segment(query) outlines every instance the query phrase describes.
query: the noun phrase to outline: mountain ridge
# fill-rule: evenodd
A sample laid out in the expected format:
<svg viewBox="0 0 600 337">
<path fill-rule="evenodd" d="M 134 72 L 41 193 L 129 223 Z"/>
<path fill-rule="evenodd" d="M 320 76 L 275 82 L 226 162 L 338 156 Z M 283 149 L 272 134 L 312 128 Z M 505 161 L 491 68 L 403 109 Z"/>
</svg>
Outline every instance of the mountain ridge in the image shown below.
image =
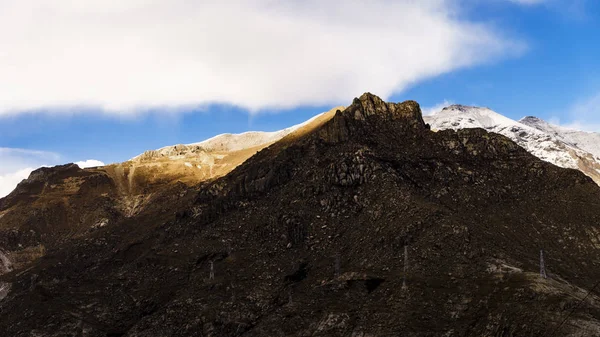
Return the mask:
<svg viewBox="0 0 600 337">
<path fill-rule="evenodd" d="M 488 131 L 502 134 L 508 137 L 537 157 L 561 167 L 580 170 L 600 184 L 600 134 L 573 130 L 550 124 L 536 117 L 528 117 L 516 121 L 502 115 L 488 108 L 484 108 L 460 105 L 453 105 L 443 109 L 436 114 L 425 116 L 426 121 L 436 129 L 446 129 L 483 128 Z"/>
<path fill-rule="evenodd" d="M 535 157 L 507 137 L 481 128 L 433 131 L 426 125 L 417 102 L 389 103 L 367 93 L 306 131 L 291 134 L 260 150 L 225 175 L 195 184 L 165 184 L 135 215 L 117 217 L 96 228 L 73 231 L 80 224 L 74 216 L 45 226 L 66 225 L 70 232 L 25 265 L 14 264 L 0 279 L 2 292 L 0 330 L 12 336 L 50 336 L 73 335 L 104 336 L 367 336 L 552 336 L 583 336 L 600 332 L 600 298 L 594 288 L 599 276 L 597 255 L 600 233 L 599 187 L 579 170 L 563 169 Z M 101 170 L 79 170 L 48 182 L 55 185 L 74 183 L 73 175 L 81 175 L 83 188 L 70 190 L 69 202 L 80 204 L 76 214 L 99 218 L 96 207 L 103 200 L 108 203 L 117 183 Z M 24 254 L 17 244 L 26 240 L 0 226 L 0 243 L 12 242 L 11 250 Z M 35 218 L 20 218 L 31 227 L 61 212 L 46 205 Z M 544 250 L 548 279 L 540 276 L 540 250 Z M 94 191 L 105 187 L 110 195 L 101 200 Z"/>
</svg>

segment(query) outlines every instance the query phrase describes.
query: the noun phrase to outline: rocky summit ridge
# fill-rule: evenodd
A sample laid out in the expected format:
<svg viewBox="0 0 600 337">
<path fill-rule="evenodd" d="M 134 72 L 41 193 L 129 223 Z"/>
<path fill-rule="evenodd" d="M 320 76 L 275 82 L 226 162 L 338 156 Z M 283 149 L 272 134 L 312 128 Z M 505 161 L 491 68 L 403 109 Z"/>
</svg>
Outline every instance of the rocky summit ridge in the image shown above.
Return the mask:
<svg viewBox="0 0 600 337">
<path fill-rule="evenodd" d="M 389 103 L 366 93 L 344 109 L 337 109 L 308 127 L 302 128 L 261 149 L 221 177 L 190 183 L 139 184 L 151 194 L 131 215 L 120 213 L 120 184 L 104 169 L 77 170 L 64 175 L 51 175 L 43 185 L 24 185 L 0 205 L 0 239 L 5 273 L 0 278 L 0 330 L 10 336 L 502 336 L 592 336 L 600 333 L 600 298 L 598 294 L 600 234 L 600 187 L 578 170 L 560 168 L 534 156 L 507 137 L 481 129 L 430 130 L 417 102 Z M 540 275 L 540 254 L 545 264 Z"/>
</svg>

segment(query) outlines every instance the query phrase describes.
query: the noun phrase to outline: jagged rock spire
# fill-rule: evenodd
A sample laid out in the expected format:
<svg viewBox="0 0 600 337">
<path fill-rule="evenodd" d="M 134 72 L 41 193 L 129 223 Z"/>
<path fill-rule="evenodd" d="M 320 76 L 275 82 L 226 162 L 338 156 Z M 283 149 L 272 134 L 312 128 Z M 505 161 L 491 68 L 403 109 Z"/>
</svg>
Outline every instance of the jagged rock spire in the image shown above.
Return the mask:
<svg viewBox="0 0 600 337">
<path fill-rule="evenodd" d="M 337 115 L 324 126 L 319 132 L 321 138 L 331 142 L 343 141 L 348 139 L 359 130 L 363 130 L 363 132 L 368 128 L 372 132 L 377 130 L 383 125 L 380 123 L 394 123 L 397 127 L 409 129 L 422 130 L 429 128 L 424 121 L 419 104 L 414 101 L 407 101 L 399 103 L 390 103 L 386 102 L 377 96 L 367 92 L 359 97 L 354 99 L 352 104 L 343 111 L 338 111 Z"/>
<path fill-rule="evenodd" d="M 407 101 L 400 103 L 387 103 L 379 97 L 368 92 L 353 100 L 352 104 L 343 111 L 338 111 L 336 115 L 318 131 L 319 136 L 323 139 L 329 142 L 337 142 L 347 140 L 356 135 L 366 135 L 365 132 L 369 133 L 378 132 L 384 124 L 389 125 L 394 124 L 397 130 L 402 129 L 424 130 L 428 128 L 424 121 L 419 104 L 414 101 Z"/>
<path fill-rule="evenodd" d="M 346 110 L 347 113 L 351 115 L 356 119 L 363 120 L 372 115 L 381 115 L 393 119 L 405 119 L 408 125 L 419 127 L 425 127 L 420 107 L 418 103 L 411 100 L 400 103 L 390 103 L 386 102 L 377 96 L 367 92 L 359 97 L 354 99 L 352 104 Z"/>
</svg>

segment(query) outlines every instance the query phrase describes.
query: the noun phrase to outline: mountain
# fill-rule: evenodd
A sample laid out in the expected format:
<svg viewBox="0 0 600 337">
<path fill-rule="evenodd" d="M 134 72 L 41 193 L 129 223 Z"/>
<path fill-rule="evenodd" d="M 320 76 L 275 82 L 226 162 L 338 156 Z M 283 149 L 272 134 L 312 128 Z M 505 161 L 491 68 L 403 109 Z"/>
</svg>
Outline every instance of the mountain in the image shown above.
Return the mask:
<svg viewBox="0 0 600 337">
<path fill-rule="evenodd" d="M 518 121 L 513 120 L 499 114 L 487 108 L 465 106 L 461 105 L 452 105 L 431 116 L 425 116 L 426 122 L 430 124 L 433 129 L 443 130 L 448 129 L 482 128 L 490 132 L 498 133 L 508 137 L 534 155 L 541 159 L 562 167 L 580 170 L 600 184 L 600 134 L 574 130 L 552 125 L 535 117 L 526 117 Z"/>
<path fill-rule="evenodd" d="M 43 223 L 46 218 L 63 214 L 58 210 L 42 208 L 28 226 L 60 226 L 77 234 L 61 237 L 61 243 L 36 251 L 39 257 L 19 266 L 10 262 L 0 279 L 5 298 L 0 302 L 0 330 L 7 336 L 447 336 L 588 336 L 600 334 L 600 299 L 598 295 L 600 232 L 599 187 L 588 177 L 575 169 L 563 169 L 535 157 L 507 137 L 478 128 L 432 132 L 423 119 L 417 102 L 387 103 L 372 94 L 364 94 L 349 105 L 264 147 L 225 175 L 193 184 L 176 183 L 154 186 L 154 196 L 129 217 L 121 216 L 92 230 L 78 231 L 77 217 L 63 217 L 61 222 Z M 65 166 L 41 170 L 7 199 L 0 200 L 0 210 L 7 218 L 18 209 L 5 206 L 39 195 L 45 186 L 64 185 L 55 197 L 62 205 L 81 204 L 78 215 L 92 217 L 101 202 L 111 203 L 111 186 L 117 185 L 106 172 Z M 14 234 L 2 226 L 1 239 L 13 242 L 8 259 L 23 250 L 18 243 L 34 234 Z M 27 218 L 13 218 L 15 227 Z"/>
<path fill-rule="evenodd" d="M 553 125 L 538 118 L 532 116 L 528 116 L 520 120 L 519 122 L 554 136 L 560 139 L 564 142 L 574 147 L 581 149 L 590 153 L 597 158 L 600 158 L 600 133 L 588 132 Z"/>
<path fill-rule="evenodd" d="M 338 110 L 345 107 L 336 107 L 327 112 L 317 115 L 303 123 L 281 130 L 272 132 L 247 132 L 239 134 L 222 134 L 201 142 L 183 145 L 168 146 L 155 150 L 151 150 L 133 158 L 129 161 L 137 167 L 146 163 L 154 167 L 158 163 L 163 164 L 160 172 L 164 172 L 166 166 L 173 164 L 193 169 L 188 171 L 180 178 L 189 178 L 191 170 L 195 172 L 192 176 L 196 177 L 196 182 L 221 176 L 230 171 L 249 157 L 261 149 L 291 134 L 297 133 L 308 128 L 309 129 L 329 118 Z"/>
<path fill-rule="evenodd" d="M 67 240 L 82 237 L 108 224 L 121 222 L 136 215 L 156 201 L 181 192 L 187 187 L 218 178 L 227 174 L 254 154 L 284 137 L 293 137 L 316 127 L 332 116 L 340 107 L 318 115 L 305 122 L 283 130 L 274 132 L 249 132 L 237 135 L 223 134 L 199 143 L 170 146 L 155 150 L 148 151 L 125 162 L 82 170 L 75 163 L 50 168 L 41 168 L 31 173 L 30 177 L 19 184 L 14 191 L 4 198 L 0 198 L 0 270 L 19 268 L 44 255 L 45 251 L 58 248 Z"/>
</svg>

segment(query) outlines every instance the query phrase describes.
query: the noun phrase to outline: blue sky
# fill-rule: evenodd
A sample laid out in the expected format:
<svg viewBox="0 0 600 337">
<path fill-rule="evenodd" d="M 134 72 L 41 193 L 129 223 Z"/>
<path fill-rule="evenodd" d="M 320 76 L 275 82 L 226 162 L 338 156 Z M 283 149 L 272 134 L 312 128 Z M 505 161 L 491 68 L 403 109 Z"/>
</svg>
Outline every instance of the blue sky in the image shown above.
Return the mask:
<svg viewBox="0 0 600 337">
<path fill-rule="evenodd" d="M 600 0 L 450 0 L 346 2 L 340 0 L 293 2 L 275 6 L 264 0 L 233 0 L 195 6 L 183 1 L 132 0 L 116 3 L 88 0 L 76 5 L 60 0 L 47 2 L 8 0 L 0 8 L 0 71 L 5 79 L 0 79 L 0 197 L 34 167 L 93 159 L 106 163 L 124 161 L 146 150 L 167 145 L 200 141 L 221 133 L 254 130 L 271 131 L 294 125 L 334 106 L 348 103 L 367 90 L 393 101 L 415 99 L 426 109 L 448 102 L 484 106 L 515 119 L 531 114 L 564 125 L 600 131 Z M 234 21 L 221 23 L 223 15 Z"/>
</svg>

